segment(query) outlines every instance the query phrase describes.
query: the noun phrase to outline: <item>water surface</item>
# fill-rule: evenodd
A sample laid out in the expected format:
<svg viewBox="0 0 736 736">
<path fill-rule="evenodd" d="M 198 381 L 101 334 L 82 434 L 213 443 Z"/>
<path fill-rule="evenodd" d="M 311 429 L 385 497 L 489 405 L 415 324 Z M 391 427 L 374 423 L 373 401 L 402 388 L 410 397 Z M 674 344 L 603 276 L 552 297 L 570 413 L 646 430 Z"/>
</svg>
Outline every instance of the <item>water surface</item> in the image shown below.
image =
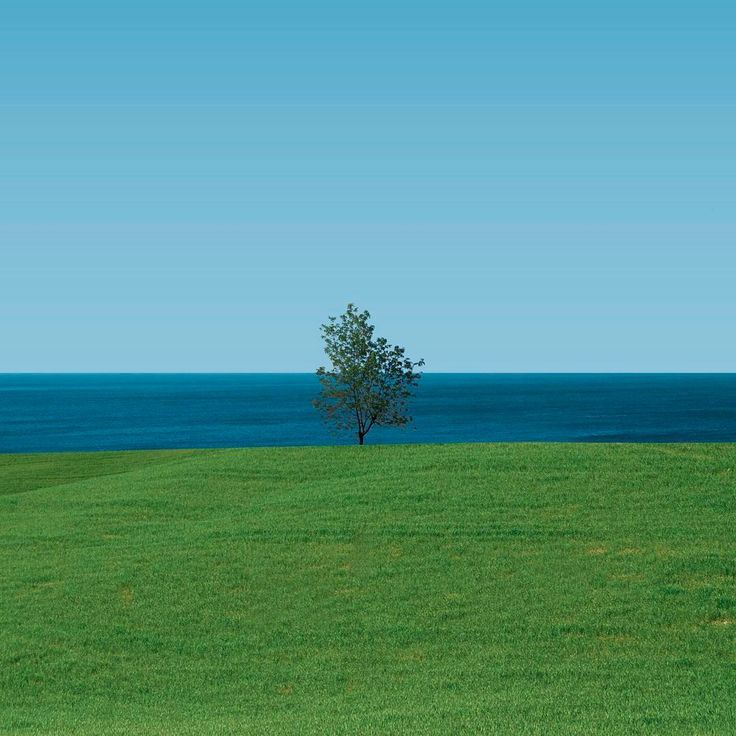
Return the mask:
<svg viewBox="0 0 736 736">
<path fill-rule="evenodd" d="M 319 388 L 315 376 L 307 374 L 0 374 L 0 452 L 331 444 L 352 442 L 352 437 L 335 437 L 326 430 L 310 403 Z M 592 441 L 641 442 L 690 441 L 736 441 L 736 374 L 424 374 L 413 408 L 414 429 L 370 431 L 367 442 Z"/>
</svg>

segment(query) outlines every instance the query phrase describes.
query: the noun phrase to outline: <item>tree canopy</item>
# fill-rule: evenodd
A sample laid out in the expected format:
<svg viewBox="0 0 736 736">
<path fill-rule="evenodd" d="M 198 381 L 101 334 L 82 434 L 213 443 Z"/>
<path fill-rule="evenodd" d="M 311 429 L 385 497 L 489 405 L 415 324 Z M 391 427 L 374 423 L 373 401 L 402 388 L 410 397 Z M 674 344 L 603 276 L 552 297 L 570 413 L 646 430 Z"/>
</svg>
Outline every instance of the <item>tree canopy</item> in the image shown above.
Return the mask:
<svg viewBox="0 0 736 736">
<path fill-rule="evenodd" d="M 373 426 L 403 427 L 413 420 L 408 412 L 409 402 L 422 374 L 414 370 L 424 365 L 424 360 L 414 362 L 407 358 L 403 347 L 392 345 L 383 337 L 374 338 L 374 327 L 370 322 L 370 312 L 359 311 L 355 305 L 349 303 L 346 310 L 340 317 L 331 317 L 321 328 L 326 354 L 331 364 L 331 368 L 321 367 L 316 370 L 321 384 L 321 392 L 313 403 L 334 430 L 355 432 L 359 444 L 364 444 L 365 437 Z"/>
</svg>

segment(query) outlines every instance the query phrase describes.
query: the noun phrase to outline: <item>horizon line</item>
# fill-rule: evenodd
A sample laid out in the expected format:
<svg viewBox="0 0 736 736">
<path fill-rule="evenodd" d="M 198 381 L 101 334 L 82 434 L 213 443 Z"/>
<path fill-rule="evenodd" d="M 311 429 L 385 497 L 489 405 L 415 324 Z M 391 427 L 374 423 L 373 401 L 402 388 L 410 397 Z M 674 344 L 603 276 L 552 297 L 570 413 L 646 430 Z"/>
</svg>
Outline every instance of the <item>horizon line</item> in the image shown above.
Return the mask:
<svg viewBox="0 0 736 736">
<path fill-rule="evenodd" d="M 732 375 L 736 374 L 736 370 L 576 370 L 532 371 L 528 370 L 508 371 L 480 371 L 474 370 L 458 371 L 420 371 L 421 375 L 429 374 L 434 375 Z M 316 375 L 316 371 L 217 371 L 195 370 L 172 371 L 167 370 L 113 371 L 100 371 L 90 370 L 82 371 L 71 370 L 67 371 L 0 371 L 0 376 L 67 375 L 104 375 L 115 376 L 123 375 L 132 376 L 139 375 L 143 376 L 158 375 L 228 375 L 232 376 L 245 375 Z"/>
</svg>

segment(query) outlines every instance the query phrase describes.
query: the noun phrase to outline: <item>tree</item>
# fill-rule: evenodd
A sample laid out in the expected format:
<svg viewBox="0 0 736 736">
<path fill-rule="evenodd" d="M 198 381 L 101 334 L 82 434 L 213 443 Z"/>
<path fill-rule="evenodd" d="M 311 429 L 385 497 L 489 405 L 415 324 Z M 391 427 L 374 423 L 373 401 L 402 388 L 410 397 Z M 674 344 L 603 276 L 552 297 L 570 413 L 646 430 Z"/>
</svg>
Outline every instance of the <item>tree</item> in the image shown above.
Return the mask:
<svg viewBox="0 0 736 736">
<path fill-rule="evenodd" d="M 369 323 L 370 315 L 368 311 L 359 312 L 355 305 L 348 304 L 346 312 L 339 317 L 329 317 L 329 321 L 321 326 L 321 333 L 325 343 L 325 352 L 332 365 L 331 370 L 321 366 L 316 372 L 321 384 L 321 393 L 312 403 L 336 431 L 355 431 L 359 445 L 363 445 L 365 437 L 373 426 L 400 427 L 409 424 L 413 419 L 408 414 L 408 403 L 422 375 L 414 369 L 424 365 L 424 361 L 413 362 L 405 356 L 404 348 L 392 345 L 384 338 L 374 338 L 374 326 Z"/>
</svg>

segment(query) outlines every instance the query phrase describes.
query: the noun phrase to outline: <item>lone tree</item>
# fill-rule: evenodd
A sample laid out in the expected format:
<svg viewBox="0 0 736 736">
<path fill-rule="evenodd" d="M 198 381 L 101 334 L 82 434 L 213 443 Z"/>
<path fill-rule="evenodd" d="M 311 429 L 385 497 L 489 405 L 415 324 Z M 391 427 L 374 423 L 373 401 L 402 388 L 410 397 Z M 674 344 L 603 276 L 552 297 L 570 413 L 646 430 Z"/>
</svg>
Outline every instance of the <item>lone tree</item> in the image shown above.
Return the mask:
<svg viewBox="0 0 736 736">
<path fill-rule="evenodd" d="M 346 312 L 339 317 L 329 317 L 329 321 L 320 327 L 325 344 L 325 352 L 332 365 L 331 369 L 320 367 L 317 372 L 322 388 L 313 404 L 334 427 L 338 431 L 355 431 L 359 445 L 363 445 L 366 435 L 374 425 L 388 427 L 405 426 L 413 420 L 408 414 L 408 402 L 422 375 L 414 369 L 424 365 L 424 361 L 413 362 L 405 356 L 405 348 L 390 345 L 385 338 L 374 338 L 374 326 L 369 323 L 370 315 L 368 311 L 359 312 L 355 305 L 348 304 Z"/>
</svg>

